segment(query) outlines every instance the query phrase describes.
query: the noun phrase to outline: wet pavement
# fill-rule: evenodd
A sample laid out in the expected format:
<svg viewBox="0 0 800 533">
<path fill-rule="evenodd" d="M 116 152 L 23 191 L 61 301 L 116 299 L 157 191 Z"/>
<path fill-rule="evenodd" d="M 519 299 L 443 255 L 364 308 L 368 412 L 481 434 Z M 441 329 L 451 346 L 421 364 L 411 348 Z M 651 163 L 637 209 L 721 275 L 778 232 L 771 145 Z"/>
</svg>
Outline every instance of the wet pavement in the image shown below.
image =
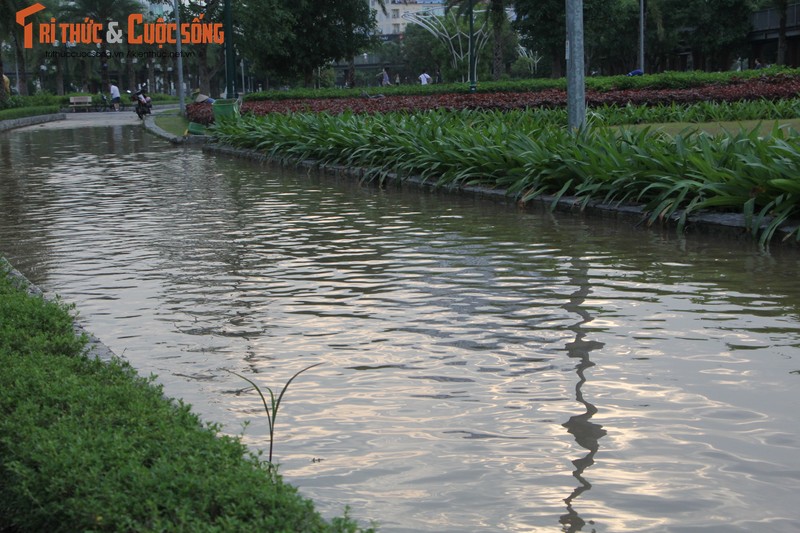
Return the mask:
<svg viewBox="0 0 800 533">
<path fill-rule="evenodd" d="M 142 122 L 131 108 L 124 111 L 114 112 L 69 112 L 65 113 L 66 119 L 29 126 L 24 127 L 28 129 L 59 129 L 83 127 L 115 126 L 118 125 L 133 125 Z"/>
</svg>

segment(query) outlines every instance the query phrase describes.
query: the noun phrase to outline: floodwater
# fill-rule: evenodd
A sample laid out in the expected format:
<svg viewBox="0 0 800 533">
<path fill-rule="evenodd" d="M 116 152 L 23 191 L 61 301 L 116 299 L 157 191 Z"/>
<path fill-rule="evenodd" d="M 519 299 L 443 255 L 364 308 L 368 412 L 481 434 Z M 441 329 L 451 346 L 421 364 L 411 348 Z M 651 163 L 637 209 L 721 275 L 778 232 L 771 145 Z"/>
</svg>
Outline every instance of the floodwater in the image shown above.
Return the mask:
<svg viewBox="0 0 800 533">
<path fill-rule="evenodd" d="M 468 197 L 440 193 L 364 187 L 350 180 L 275 169 L 176 148 L 131 126 L 104 128 L 18 130 L 0 136 L 0 253 L 45 291 L 75 304 L 86 327 L 146 375 L 157 374 L 168 395 L 189 401 L 205 421 L 219 423 L 254 449 L 268 450 L 269 434 L 258 394 L 229 369 L 276 391 L 298 370 L 322 362 L 293 381 L 277 417 L 274 453 L 285 478 L 314 500 L 325 516 L 339 515 L 347 504 L 364 525 L 374 518 L 383 532 L 689 532 L 794 532 L 800 530 L 800 394 L 800 252 L 786 247 L 763 252 L 744 241 L 678 237 L 607 221 L 548 215 Z"/>
</svg>

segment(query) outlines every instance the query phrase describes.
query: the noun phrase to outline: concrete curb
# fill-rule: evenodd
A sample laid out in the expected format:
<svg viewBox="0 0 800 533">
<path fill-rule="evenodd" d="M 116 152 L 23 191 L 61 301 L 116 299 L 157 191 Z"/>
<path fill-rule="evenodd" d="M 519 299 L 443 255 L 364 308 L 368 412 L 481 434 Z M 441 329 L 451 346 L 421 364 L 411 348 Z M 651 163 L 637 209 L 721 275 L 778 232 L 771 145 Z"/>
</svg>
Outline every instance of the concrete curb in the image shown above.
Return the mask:
<svg viewBox="0 0 800 533">
<path fill-rule="evenodd" d="M 116 354 L 105 344 L 87 330 L 79 323 L 77 319 L 73 319 L 73 325 L 76 335 L 84 334 L 88 337 L 87 350 L 87 354 L 91 357 L 98 359 L 107 363 L 116 360 L 121 360 L 122 358 Z M 33 284 L 20 272 L 13 267 L 4 257 L 0 256 L 0 273 L 7 270 L 12 280 L 13 280 L 30 295 L 44 298 L 52 301 L 54 298 L 44 293 L 40 288 Z"/>
<path fill-rule="evenodd" d="M 676 235 L 681 212 L 666 219 L 660 219 L 652 224 L 648 223 L 649 215 L 641 205 L 623 204 L 609 204 L 596 201 L 586 203 L 575 197 L 542 196 L 523 204 L 517 198 L 508 195 L 508 190 L 477 186 L 438 186 L 417 176 L 403 177 L 393 173 L 387 173 L 380 184 L 391 183 L 399 187 L 406 186 L 422 189 L 482 197 L 523 208 L 593 216 L 599 219 L 622 221 L 635 226 L 656 227 L 672 230 Z M 311 160 L 298 161 L 288 159 L 270 158 L 266 155 L 253 150 L 240 149 L 231 146 L 207 143 L 202 148 L 205 152 L 254 161 L 263 164 L 275 164 L 285 167 L 305 168 L 337 176 L 343 176 L 372 181 L 369 169 L 326 164 Z M 687 217 L 684 234 L 702 235 L 754 242 L 754 238 L 747 226 L 745 215 L 738 213 L 719 213 L 705 212 Z M 792 222 L 783 226 L 777 230 L 771 243 L 800 246 L 796 238 L 783 239 L 798 229 L 800 223 Z M 768 219 L 760 226 L 764 228 L 769 224 Z"/>
<path fill-rule="evenodd" d="M 0 132 L 22 127 L 60 120 L 66 120 L 66 113 L 58 113 L 54 114 L 40 115 L 0 121 Z"/>
</svg>

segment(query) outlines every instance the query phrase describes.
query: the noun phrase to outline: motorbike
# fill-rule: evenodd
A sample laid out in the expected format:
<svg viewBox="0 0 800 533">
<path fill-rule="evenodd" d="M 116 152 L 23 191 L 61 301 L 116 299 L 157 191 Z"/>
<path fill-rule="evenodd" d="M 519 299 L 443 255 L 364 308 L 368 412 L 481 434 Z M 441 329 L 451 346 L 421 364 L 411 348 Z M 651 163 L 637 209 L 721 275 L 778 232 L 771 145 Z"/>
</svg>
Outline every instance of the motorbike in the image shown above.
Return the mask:
<svg viewBox="0 0 800 533">
<path fill-rule="evenodd" d="M 135 104 L 134 110 L 139 118 L 143 119 L 145 115 L 151 114 L 152 104 L 151 98 L 147 96 L 142 88 L 131 95 L 131 99 Z"/>
</svg>

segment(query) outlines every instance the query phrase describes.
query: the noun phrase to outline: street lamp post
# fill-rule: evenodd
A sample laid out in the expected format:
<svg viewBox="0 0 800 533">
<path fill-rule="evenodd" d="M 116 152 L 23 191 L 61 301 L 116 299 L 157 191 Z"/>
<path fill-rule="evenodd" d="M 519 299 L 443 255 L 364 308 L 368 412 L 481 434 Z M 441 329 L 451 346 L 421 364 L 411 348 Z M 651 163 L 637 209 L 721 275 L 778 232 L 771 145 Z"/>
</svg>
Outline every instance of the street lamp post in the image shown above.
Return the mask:
<svg viewBox="0 0 800 533">
<path fill-rule="evenodd" d="M 179 109 L 181 115 L 185 116 L 185 104 L 183 72 L 182 51 L 182 47 L 181 32 L 177 30 L 176 35 L 177 75 L 177 88 L 179 99 Z M 174 4 L 176 28 L 180 28 L 180 17 L 178 0 L 174 0 Z"/>
<path fill-rule="evenodd" d="M 469 5 L 469 74 L 469 92 L 476 92 L 476 57 L 474 31 L 474 0 L 470 0 Z"/>
<path fill-rule="evenodd" d="M 235 84 L 236 73 L 235 66 L 235 54 L 233 46 L 233 34 L 232 19 L 231 4 L 230 0 L 225 0 L 224 8 L 225 12 L 225 45 L 226 67 L 226 98 L 237 98 Z"/>
<path fill-rule="evenodd" d="M 566 14 L 567 28 L 567 92 L 568 122 L 571 130 L 578 130 L 584 125 L 586 116 L 585 103 L 584 43 L 583 26 L 583 0 L 566 0 L 567 10 Z"/>
</svg>

